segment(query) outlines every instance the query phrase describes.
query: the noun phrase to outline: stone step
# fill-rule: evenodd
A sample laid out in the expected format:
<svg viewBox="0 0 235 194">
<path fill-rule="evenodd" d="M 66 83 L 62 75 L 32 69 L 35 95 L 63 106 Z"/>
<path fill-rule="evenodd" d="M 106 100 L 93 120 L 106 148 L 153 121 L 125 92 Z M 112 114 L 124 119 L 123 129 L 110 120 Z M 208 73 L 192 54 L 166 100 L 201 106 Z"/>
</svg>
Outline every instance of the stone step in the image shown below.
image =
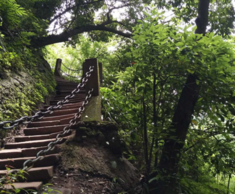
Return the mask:
<svg viewBox="0 0 235 194">
<path fill-rule="evenodd" d="M 57 125 L 53 126 L 41 127 L 28 128 L 24 129 L 24 134 L 27 135 L 40 135 L 45 134 L 56 133 L 62 131 L 63 129 L 66 125 Z"/>
<path fill-rule="evenodd" d="M 64 97 L 71 94 L 72 91 L 68 91 L 64 92 L 57 91 L 56 96 Z M 86 93 L 86 91 L 84 92 L 79 92 L 82 93 Z"/>
<path fill-rule="evenodd" d="M 73 81 L 65 80 L 62 78 L 56 78 L 57 85 L 60 84 L 78 84 L 78 83 Z"/>
<path fill-rule="evenodd" d="M 53 121 L 38 121 L 30 123 L 29 123 L 27 127 L 29 128 L 36 127 L 51 126 L 56 125 L 60 125 L 60 120 L 55 120 Z"/>
<path fill-rule="evenodd" d="M 42 167 L 32 168 L 25 174 L 24 175 L 27 181 L 41 181 L 45 182 L 50 180 L 53 176 L 53 166 L 48 166 L 46 167 Z M 0 170 L 0 177 L 1 177 L 7 174 L 7 173 L 11 173 L 12 170 L 9 171 L 9 172 L 6 170 Z M 21 179 L 23 180 L 19 180 L 17 181 L 21 181 L 25 182 L 25 180 Z"/>
<path fill-rule="evenodd" d="M 52 133 L 50 134 L 42 135 L 26 136 L 15 136 L 14 138 L 16 143 L 17 142 L 31 141 L 36 140 L 43 140 L 55 138 L 58 134 L 59 133 Z M 69 133 L 68 135 L 70 135 Z"/>
<path fill-rule="evenodd" d="M 21 157 L 32 157 L 36 156 L 36 155 L 39 151 L 47 149 L 47 147 L 45 146 L 42 147 L 32 148 L 11 149 L 5 149 L 0 151 L 0 159 L 14 158 Z M 60 149 L 58 145 L 54 147 L 54 149 L 47 153 L 47 155 L 55 154 L 59 153 Z"/>
<path fill-rule="evenodd" d="M 23 167 L 24 162 L 29 159 L 34 159 L 37 153 L 42 150 L 46 150 L 49 143 L 55 140 L 56 136 L 63 131 L 64 127 L 68 125 L 70 121 L 78 111 L 78 108 L 81 107 L 86 95 L 86 90 L 83 89 L 71 99 L 70 98 L 68 103 L 64 104 L 62 108 L 54 111 L 52 114 L 48 114 L 40 120 L 30 123 L 24 131 L 25 136 L 15 136 L 15 143 L 5 143 L 5 150 L 0 150 L 0 177 L 5 175 L 8 172 L 4 169 L 7 167 L 19 169 Z M 60 145 L 56 145 L 55 149 L 51 151 L 40 160 L 35 163 L 33 168 L 29 170 L 27 175 L 25 175 L 28 181 L 33 181 L 28 183 L 20 183 L 20 181 L 14 184 L 16 188 L 33 189 L 38 190 L 42 187 L 42 183 L 50 180 L 53 176 L 53 167 L 60 158 L 60 154 L 58 154 L 60 150 Z M 63 100 L 68 95 L 75 89 L 78 87 L 78 83 L 73 82 L 65 80 L 62 78 L 56 78 L 57 82 L 57 94 L 54 99 L 50 101 L 50 105 L 56 105 L 58 101 Z M 67 139 L 74 135 L 74 133 L 70 133 L 63 137 L 62 143 Z M 41 111 L 45 111 L 49 106 L 45 105 Z M 8 185 L 9 189 L 13 188 Z M 41 182 L 34 182 L 39 181 Z"/>
<path fill-rule="evenodd" d="M 63 119 L 60 120 L 60 124 L 62 125 L 66 124 L 64 125 L 69 124 L 70 120 L 75 117 L 74 116 L 74 114 L 72 117 Z M 77 113 L 77 112 L 76 111 L 76 113 Z"/>
<path fill-rule="evenodd" d="M 71 108 L 78 107 L 79 108 L 82 104 L 84 102 L 79 102 L 77 103 L 70 103 L 64 104 L 62 108 L 60 109 L 57 110 L 61 110 Z M 45 111 L 49 106 L 50 105 L 45 105 L 47 106 L 44 106 L 43 110 Z"/>
<path fill-rule="evenodd" d="M 59 120 L 45 121 L 38 121 L 30 123 L 27 127 L 29 128 L 36 127 L 42 127 L 51 126 L 58 125 L 69 124 L 69 121 L 74 117 L 74 113 L 71 117 L 63 118 Z"/>
<path fill-rule="evenodd" d="M 62 86 L 76 86 L 80 83 L 70 82 L 57 82 L 57 86 L 55 87 Z"/>
<path fill-rule="evenodd" d="M 50 139 L 43 139 L 37 140 L 25 141 L 13 143 L 6 143 L 4 147 L 5 147 L 6 150 L 9 149 L 27 148 L 43 147 L 48 145 L 51 141 L 52 142 L 56 140 L 56 138 L 52 138 Z M 62 138 L 62 139 L 58 144 L 64 143 L 65 142 L 68 137 L 69 139 L 69 135 L 67 133 L 67 135 Z M 71 135 L 71 132 L 70 133 Z"/>
<path fill-rule="evenodd" d="M 60 95 L 64 95 L 65 96 L 70 94 L 75 88 L 73 89 L 64 89 L 58 90 L 56 94 L 60 96 Z M 78 94 L 84 94 L 88 92 L 85 90 L 80 90 Z"/>
<path fill-rule="evenodd" d="M 4 159 L 12 157 L 14 158 L 18 157 L 22 157 L 22 150 L 20 149 L 15 149 L 7 150 L 3 149 L 5 150 L 0 150 L 0 159 Z"/>
<path fill-rule="evenodd" d="M 41 147 L 46 146 L 51 142 L 56 140 L 55 138 L 53 139 L 40 140 L 26 141 L 13 143 L 9 143 L 5 144 L 5 149 L 11 149 L 24 148 L 37 147 Z"/>
<path fill-rule="evenodd" d="M 77 102 L 73 103 L 66 104 L 60 109 L 66 109 L 73 108 L 77 108 L 77 109 L 82 106 L 83 102 L 84 101 L 80 102 L 75 103 Z"/>
<path fill-rule="evenodd" d="M 73 114 L 67 114 L 67 115 L 53 116 L 48 117 L 44 117 L 39 121 L 48 121 L 59 120 L 69 118 L 71 118 L 75 115 Z"/>
<path fill-rule="evenodd" d="M 69 98 L 69 102 L 71 100 L 77 99 L 75 100 L 81 99 L 85 99 L 86 95 L 84 94 L 85 95 L 79 94 L 77 94 L 77 95 L 73 97 L 70 99 Z M 54 98 L 53 99 L 52 101 L 58 100 L 56 101 L 64 100 L 65 97 L 61 96 L 58 96 Z"/>
<path fill-rule="evenodd" d="M 73 108 L 71 109 L 57 110 L 56 110 L 51 114 L 49 115 L 52 116 L 57 116 L 70 114 L 77 113 L 78 112 L 78 108 Z M 47 117 L 46 115 L 45 117 Z"/>
<path fill-rule="evenodd" d="M 57 85 L 56 89 L 59 90 L 69 90 L 70 88 L 71 91 L 77 88 L 78 84 L 70 84 L 66 85 L 62 84 L 64 85 L 61 84 L 59 85 Z"/>
<path fill-rule="evenodd" d="M 21 158 L 14 158 L 4 159 L 0 159 L 0 168 L 1 170 L 5 170 L 6 168 L 6 166 L 12 167 L 17 169 L 18 168 L 22 168 L 24 162 L 29 159 L 33 159 L 36 157 L 23 157 Z M 60 156 L 59 154 L 54 154 L 50 155 L 46 155 L 42 160 L 38 160 L 38 161 L 34 163 L 34 167 L 38 167 L 53 166 L 59 160 Z"/>
<path fill-rule="evenodd" d="M 77 86 L 73 87 L 70 87 L 58 88 L 57 92 L 60 93 L 70 92 L 70 93 L 75 89 L 76 89 Z M 86 90 L 82 89 L 78 92 L 81 93 L 86 93 Z"/>
<path fill-rule="evenodd" d="M 70 109 L 77 108 L 77 109 L 82 106 L 83 102 L 83 101 L 77 103 L 75 103 L 77 102 L 73 103 L 64 104 L 62 108 L 56 110 L 61 110 Z M 47 108 L 46 110 L 47 106 L 46 108 L 41 109 L 41 111 L 47 111 Z"/>
<path fill-rule="evenodd" d="M 71 100 L 68 102 L 64 104 L 66 104 L 73 103 L 77 103 L 82 102 L 85 100 L 83 99 L 77 99 L 79 100 L 74 99 L 76 100 Z M 55 104 L 59 101 L 50 101 L 50 105 L 57 105 Z"/>
<path fill-rule="evenodd" d="M 58 97 L 65 98 L 67 96 L 69 96 L 73 90 L 69 91 L 70 90 L 61 90 L 63 91 L 59 91 L 59 93 L 54 97 L 56 98 L 60 98 Z M 76 96 L 85 96 L 87 92 L 86 90 L 79 90 L 79 92 L 74 94 Z M 68 94 L 65 93 L 69 92 L 68 93 Z"/>
<path fill-rule="evenodd" d="M 64 98 L 68 96 L 69 98 L 70 94 L 69 92 L 69 94 L 63 93 L 62 94 L 58 94 L 51 100 L 58 99 L 66 99 Z M 74 94 L 74 96 L 70 99 L 78 97 L 83 97 L 87 94 L 85 93 L 77 93 L 79 94 Z"/>
<path fill-rule="evenodd" d="M 85 98 L 83 98 L 81 99 L 68 100 L 70 101 L 64 104 L 72 103 L 76 103 L 83 102 Z M 56 105 L 58 101 L 52 101 L 54 100 L 50 101 L 50 105 Z"/>
<path fill-rule="evenodd" d="M 9 185 L 5 184 L 4 187 L 6 190 L 12 190 L 13 188 L 13 186 L 17 189 L 26 189 L 24 190 L 30 189 L 38 191 L 42 188 L 43 183 L 41 182 L 27 182 L 23 183 L 14 183 L 12 187 L 12 185 L 7 184 Z"/>
</svg>

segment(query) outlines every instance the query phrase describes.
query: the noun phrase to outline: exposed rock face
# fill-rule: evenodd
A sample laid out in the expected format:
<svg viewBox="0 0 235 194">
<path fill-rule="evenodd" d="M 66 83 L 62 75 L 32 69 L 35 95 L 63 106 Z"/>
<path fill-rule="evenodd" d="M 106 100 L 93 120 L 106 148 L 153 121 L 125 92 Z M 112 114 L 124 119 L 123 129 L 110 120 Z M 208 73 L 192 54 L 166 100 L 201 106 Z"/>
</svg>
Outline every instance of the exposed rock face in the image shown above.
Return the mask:
<svg viewBox="0 0 235 194">
<path fill-rule="evenodd" d="M 49 95 L 55 88 L 55 82 L 53 74 L 48 63 L 43 59 L 41 59 L 36 67 L 32 67 L 32 69 L 24 69 L 21 71 L 16 73 L 12 73 L 5 79 L 0 80 L 0 121 L 5 120 L 14 119 L 24 115 L 28 115 L 32 110 L 36 110 L 39 103 L 43 102 L 45 97 Z"/>
<path fill-rule="evenodd" d="M 117 193 L 127 191 L 130 193 L 138 193 L 135 188 L 138 185 L 140 174 L 134 166 L 122 156 L 123 146 L 118 135 L 118 131 L 117 127 L 114 123 L 106 122 L 86 122 L 75 127 L 76 131 L 76 135 L 61 147 L 62 154 L 61 161 L 57 169 L 57 173 L 56 178 L 53 179 L 52 183 L 56 185 L 62 184 L 62 187 L 71 189 L 71 193 L 91 193 L 95 194 L 96 193 Z"/>
<path fill-rule="evenodd" d="M 0 73 L 2 78 L 4 77 L 4 79 L 0 79 L 0 121 L 16 119 L 26 115 L 31 115 L 32 111 L 38 109 L 40 104 L 45 101 L 47 97 L 51 95 L 55 89 L 56 84 L 54 76 L 48 63 L 42 57 L 36 56 L 37 61 L 36 65 L 35 63 L 29 68 L 25 68 L 20 71 L 16 72 L 11 72 L 7 74 L 3 72 Z M 1 131 L 0 138 L 5 136 Z"/>
</svg>

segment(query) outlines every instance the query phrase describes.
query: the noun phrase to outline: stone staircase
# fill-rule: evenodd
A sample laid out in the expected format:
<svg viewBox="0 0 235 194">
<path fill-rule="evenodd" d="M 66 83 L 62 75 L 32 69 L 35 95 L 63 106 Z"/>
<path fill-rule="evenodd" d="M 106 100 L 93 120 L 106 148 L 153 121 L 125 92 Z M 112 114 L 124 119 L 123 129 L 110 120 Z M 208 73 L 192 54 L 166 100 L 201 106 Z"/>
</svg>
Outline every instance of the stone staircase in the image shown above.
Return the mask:
<svg viewBox="0 0 235 194">
<path fill-rule="evenodd" d="M 47 115 L 40 120 L 31 123 L 23 130 L 24 134 L 23 136 L 18 136 L 14 137 L 15 143 L 6 143 L 4 149 L 0 151 L 0 176 L 7 174 L 6 168 L 7 166 L 12 167 L 15 169 L 21 169 L 23 166 L 23 164 L 26 160 L 35 158 L 36 154 L 41 150 L 46 149 L 46 147 L 50 142 L 55 140 L 57 134 L 63 130 L 63 129 L 69 122 L 78 111 L 78 109 L 82 104 L 85 98 L 85 91 L 82 91 L 78 94 L 60 109 L 55 111 L 51 114 Z M 54 150 L 50 151 L 42 160 L 37 161 L 34 165 L 34 167 L 29 170 L 26 176 L 27 182 L 14 183 L 15 188 L 28 189 L 33 189 L 38 190 L 41 188 L 42 184 L 50 180 L 53 176 L 53 170 L 54 166 L 60 158 L 60 149 L 57 145 Z M 54 105 L 60 100 L 64 99 L 65 96 L 71 93 L 72 90 L 76 88 L 77 84 L 73 82 L 68 81 L 61 79 L 57 79 L 57 95 L 50 101 L 50 105 Z M 63 137 L 63 142 L 72 135 L 71 133 Z M 42 110 L 45 110 L 49 106 L 45 105 Z M 11 189 L 11 186 L 6 186 L 10 189 Z"/>
</svg>

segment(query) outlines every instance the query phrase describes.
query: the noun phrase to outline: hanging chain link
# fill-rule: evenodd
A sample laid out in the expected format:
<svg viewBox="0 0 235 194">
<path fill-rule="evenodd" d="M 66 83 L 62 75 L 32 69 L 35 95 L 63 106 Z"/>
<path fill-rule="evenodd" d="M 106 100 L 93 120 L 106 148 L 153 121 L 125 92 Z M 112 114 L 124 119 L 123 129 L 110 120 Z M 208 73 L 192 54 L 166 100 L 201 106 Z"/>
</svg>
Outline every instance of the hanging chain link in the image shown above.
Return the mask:
<svg viewBox="0 0 235 194">
<path fill-rule="evenodd" d="M 72 76 L 68 74 L 62 70 L 60 70 L 62 74 L 63 75 L 74 78 L 81 78 L 78 76 Z"/>
<path fill-rule="evenodd" d="M 79 123 L 77 120 L 81 118 L 83 111 L 84 113 L 85 107 L 88 104 L 89 100 L 92 96 L 93 89 L 92 89 L 90 90 L 89 90 L 81 107 L 79 107 L 78 111 L 71 120 L 70 120 L 68 125 L 64 127 L 62 132 L 61 132 L 56 136 L 56 140 L 51 142 L 47 145 L 47 149 L 39 151 L 36 155 L 36 158 L 34 159 L 30 159 L 25 161 L 23 165 L 23 170 L 27 171 L 31 168 L 32 168 L 34 163 L 38 161 L 43 159 L 45 155 L 46 154 L 51 151 L 55 148 L 56 144 L 60 143 L 63 139 L 63 136 L 70 133 L 73 129 L 71 127 Z"/>
<path fill-rule="evenodd" d="M 83 69 L 72 69 L 68 67 L 63 63 L 61 64 L 67 69 L 71 71 L 78 72 L 76 71 L 81 71 Z"/>
<path fill-rule="evenodd" d="M 0 122 L 0 129 L 6 129 L 4 130 L 11 129 L 12 129 L 22 124 L 28 124 L 37 119 L 38 120 L 42 119 L 45 115 L 50 114 L 52 114 L 54 110 L 56 110 L 62 108 L 65 103 L 69 102 L 69 99 L 72 99 L 75 95 L 75 94 L 79 93 L 82 88 L 84 88 L 84 87 L 88 81 L 88 79 L 91 75 L 94 69 L 94 66 L 90 66 L 88 73 L 87 71 L 84 78 L 82 78 L 82 80 L 73 91 L 62 100 L 57 102 L 57 105 L 53 105 L 48 107 L 46 111 L 40 111 L 36 112 L 33 116 L 24 116 L 19 119 L 12 121 L 8 121 Z"/>
</svg>

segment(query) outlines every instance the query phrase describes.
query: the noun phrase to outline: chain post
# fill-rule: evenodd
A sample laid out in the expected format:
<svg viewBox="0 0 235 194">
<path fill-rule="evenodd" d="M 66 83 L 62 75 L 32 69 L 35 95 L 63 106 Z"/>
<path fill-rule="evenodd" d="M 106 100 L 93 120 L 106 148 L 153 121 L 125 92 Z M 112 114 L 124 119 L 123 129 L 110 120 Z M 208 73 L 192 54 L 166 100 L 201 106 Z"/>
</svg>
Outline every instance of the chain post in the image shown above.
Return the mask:
<svg viewBox="0 0 235 194">
<path fill-rule="evenodd" d="M 98 62 L 96 58 L 92 58 L 90 59 L 86 59 L 84 63 L 83 64 L 83 77 L 87 75 L 86 74 L 89 70 L 90 67 L 93 67 L 94 71 L 92 74 L 92 75 L 87 83 L 85 88 L 86 88 L 87 92 L 88 91 L 92 88 L 94 89 L 92 95 L 95 96 L 99 96 L 99 90 L 100 84 L 99 71 Z"/>
<path fill-rule="evenodd" d="M 103 80 L 103 72 L 102 63 L 99 63 L 99 74 L 100 82 L 100 86 L 102 86 Z"/>
<path fill-rule="evenodd" d="M 62 77 L 61 73 L 61 69 L 62 59 L 57 59 L 55 68 L 54 75 L 57 77 Z"/>
</svg>

